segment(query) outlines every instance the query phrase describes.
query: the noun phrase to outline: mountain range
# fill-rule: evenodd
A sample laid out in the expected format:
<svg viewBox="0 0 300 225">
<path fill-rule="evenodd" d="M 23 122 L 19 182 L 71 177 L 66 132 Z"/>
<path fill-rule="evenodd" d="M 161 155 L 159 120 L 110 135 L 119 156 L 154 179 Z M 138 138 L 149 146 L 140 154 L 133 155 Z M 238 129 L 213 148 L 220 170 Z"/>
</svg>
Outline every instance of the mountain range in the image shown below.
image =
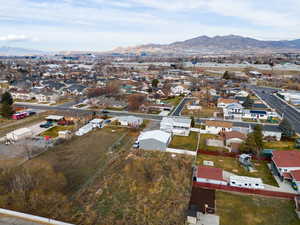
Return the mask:
<svg viewBox="0 0 300 225">
<path fill-rule="evenodd" d="M 293 50 L 299 52 L 300 52 L 300 39 L 292 40 L 272 41 L 268 41 L 258 40 L 253 38 L 245 37 L 234 35 L 229 35 L 225 36 L 214 36 L 216 37 L 201 36 L 183 41 L 171 43 L 172 44 L 151 44 L 132 47 L 114 49 L 113 52 L 124 53 L 140 53 L 144 52 L 149 53 L 191 53 L 214 53 L 239 52 L 244 51 L 257 53 L 262 52 L 266 52 L 289 51 Z"/>
<path fill-rule="evenodd" d="M 47 53 L 40 50 L 27 49 L 23 48 L 14 47 L 2 46 L 4 47 L 0 47 L 0 56 L 14 56 L 35 55 L 42 55 L 47 54 Z"/>
<path fill-rule="evenodd" d="M 285 52 L 296 52 L 300 53 L 300 39 L 275 41 L 267 41 L 234 35 L 229 35 L 225 36 L 217 36 L 211 37 L 205 36 L 201 36 L 183 41 L 175 42 L 168 44 L 151 44 L 129 47 L 120 47 L 106 53 L 122 53 L 120 54 L 128 53 L 139 54 L 143 53 L 164 54 L 195 54 L 234 53 L 262 53 Z M 12 47 L 0 47 L 0 56 L 41 55 L 49 54 L 44 51 Z M 85 51 L 81 52 L 71 51 L 66 52 L 60 52 L 60 54 L 91 53 Z M 96 54 L 104 53 L 105 52 L 92 52 Z"/>
</svg>

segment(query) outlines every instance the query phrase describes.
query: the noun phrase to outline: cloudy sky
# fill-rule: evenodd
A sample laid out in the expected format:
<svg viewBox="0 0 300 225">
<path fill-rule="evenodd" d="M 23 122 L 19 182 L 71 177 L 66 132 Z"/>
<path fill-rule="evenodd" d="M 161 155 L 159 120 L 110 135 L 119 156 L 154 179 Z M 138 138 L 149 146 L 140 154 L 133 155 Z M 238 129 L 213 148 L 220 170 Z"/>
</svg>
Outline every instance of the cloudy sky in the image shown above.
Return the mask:
<svg viewBox="0 0 300 225">
<path fill-rule="evenodd" d="M 295 39 L 300 37 L 300 0 L 295 0 L 0 0 L 0 46 L 12 46 L 46 50 L 109 50 L 119 46 L 127 46 L 151 43 L 166 43 L 183 40 L 202 35 L 212 36 L 233 34 L 252 37 L 265 40 Z"/>
</svg>

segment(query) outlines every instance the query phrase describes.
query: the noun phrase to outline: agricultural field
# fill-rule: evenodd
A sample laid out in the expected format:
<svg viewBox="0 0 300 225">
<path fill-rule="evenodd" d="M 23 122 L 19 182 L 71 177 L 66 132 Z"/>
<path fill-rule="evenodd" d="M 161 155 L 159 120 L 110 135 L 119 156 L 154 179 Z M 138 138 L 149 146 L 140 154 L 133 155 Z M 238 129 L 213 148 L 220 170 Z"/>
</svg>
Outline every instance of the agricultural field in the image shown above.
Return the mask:
<svg viewBox="0 0 300 225">
<path fill-rule="evenodd" d="M 285 225 L 299 225 L 300 221 L 297 216 L 294 210 L 295 210 L 294 202 L 290 200 L 274 198 L 261 197 L 250 195 L 246 195 L 234 194 L 220 191 L 216 191 L 216 197 L 217 213 L 220 217 L 220 225 Z"/>
<path fill-rule="evenodd" d="M 203 161 L 205 160 L 209 161 L 213 161 L 215 167 L 221 168 L 229 172 L 234 173 L 241 176 L 245 176 L 261 178 L 264 183 L 269 185 L 278 186 L 278 185 L 276 181 L 272 175 L 268 167 L 266 162 L 262 161 L 255 161 L 253 160 L 252 162 L 254 166 L 255 172 L 250 172 L 247 170 L 242 166 L 240 164 L 236 158 L 220 156 L 215 156 L 202 154 L 198 154 L 196 164 L 199 165 L 203 165 Z"/>
</svg>

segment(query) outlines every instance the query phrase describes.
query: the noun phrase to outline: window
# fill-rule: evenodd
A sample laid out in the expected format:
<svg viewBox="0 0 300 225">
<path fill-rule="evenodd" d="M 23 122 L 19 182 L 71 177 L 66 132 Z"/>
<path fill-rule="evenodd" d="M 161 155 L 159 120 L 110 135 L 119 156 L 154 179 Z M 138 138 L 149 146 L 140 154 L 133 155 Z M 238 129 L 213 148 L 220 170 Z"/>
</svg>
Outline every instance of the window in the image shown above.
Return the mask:
<svg viewBox="0 0 300 225">
<path fill-rule="evenodd" d="M 254 185 L 259 186 L 259 184 L 256 184 Z"/>
<path fill-rule="evenodd" d="M 230 183 L 235 184 L 235 182 L 233 181 Z"/>
</svg>

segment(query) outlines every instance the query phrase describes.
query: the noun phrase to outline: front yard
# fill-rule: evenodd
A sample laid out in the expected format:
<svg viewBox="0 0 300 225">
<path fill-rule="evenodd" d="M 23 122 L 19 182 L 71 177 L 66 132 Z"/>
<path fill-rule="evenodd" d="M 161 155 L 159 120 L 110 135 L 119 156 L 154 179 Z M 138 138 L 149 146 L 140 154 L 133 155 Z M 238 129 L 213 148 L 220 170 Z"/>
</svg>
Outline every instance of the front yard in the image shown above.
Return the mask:
<svg viewBox="0 0 300 225">
<path fill-rule="evenodd" d="M 168 147 L 170 148 L 183 149 L 188 150 L 195 151 L 197 147 L 198 137 L 198 133 L 196 132 L 190 132 L 190 135 L 186 137 L 187 136 L 176 136 L 176 135 L 172 137 L 172 140 Z"/>
<path fill-rule="evenodd" d="M 236 158 L 220 156 L 214 156 L 202 154 L 198 154 L 196 164 L 199 165 L 203 165 L 203 160 L 209 161 L 213 161 L 214 163 L 214 167 L 222 168 L 226 171 L 242 176 L 247 176 L 252 177 L 261 178 L 265 184 L 273 185 L 274 186 L 278 186 L 277 182 L 276 181 L 272 175 L 268 167 L 266 162 L 262 161 L 252 161 L 254 168 L 257 171 L 251 172 L 247 170 L 242 166 L 240 164 Z"/>
<path fill-rule="evenodd" d="M 169 104 L 175 106 L 177 106 L 180 102 L 182 99 L 182 97 L 181 96 L 178 96 L 164 100 L 163 101 L 164 103 Z"/>
<path fill-rule="evenodd" d="M 220 217 L 220 224 L 223 225 L 290 225 L 299 225 L 300 223 L 294 210 L 294 202 L 291 200 L 253 196 L 227 193 L 228 192 L 216 191 L 216 199 L 217 213 Z"/>
</svg>

